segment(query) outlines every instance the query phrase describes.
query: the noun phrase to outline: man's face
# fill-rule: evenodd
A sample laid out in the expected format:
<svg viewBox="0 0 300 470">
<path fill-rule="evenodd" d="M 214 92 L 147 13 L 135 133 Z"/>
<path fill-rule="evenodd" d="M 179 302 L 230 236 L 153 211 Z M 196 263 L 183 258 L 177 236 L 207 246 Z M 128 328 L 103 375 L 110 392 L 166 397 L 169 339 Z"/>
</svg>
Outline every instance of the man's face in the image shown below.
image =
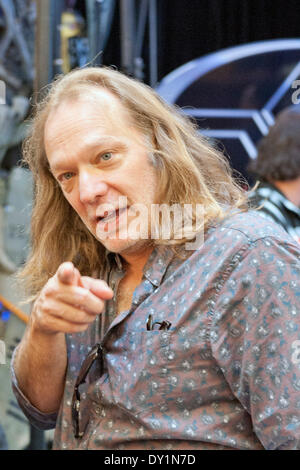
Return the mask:
<svg viewBox="0 0 300 470">
<path fill-rule="evenodd" d="M 150 210 L 151 204 L 155 202 L 156 171 L 149 161 L 145 138 L 133 127 L 127 110 L 115 96 L 104 90 L 100 90 L 95 102 L 78 100 L 72 101 L 63 101 L 56 110 L 51 113 L 46 123 L 44 136 L 46 153 L 52 174 L 58 182 L 65 197 L 94 236 L 110 251 L 118 253 L 133 253 L 149 244 L 149 240 L 138 240 L 129 236 L 126 229 L 136 217 L 143 221 L 144 227 L 149 227 L 149 219 L 145 215 L 143 219 L 131 209 L 135 203 L 142 204 Z"/>
</svg>

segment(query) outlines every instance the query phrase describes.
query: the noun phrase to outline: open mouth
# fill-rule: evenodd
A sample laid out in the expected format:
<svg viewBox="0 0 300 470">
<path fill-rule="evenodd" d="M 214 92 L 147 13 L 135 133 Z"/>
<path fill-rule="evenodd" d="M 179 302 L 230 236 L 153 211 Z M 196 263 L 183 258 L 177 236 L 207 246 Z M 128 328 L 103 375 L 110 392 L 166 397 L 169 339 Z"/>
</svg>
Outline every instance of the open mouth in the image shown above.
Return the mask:
<svg viewBox="0 0 300 470">
<path fill-rule="evenodd" d="M 97 217 L 97 223 L 105 224 L 106 223 L 115 220 L 113 219 L 118 220 L 121 215 L 126 211 L 128 207 L 123 207 L 125 208 L 118 209 L 111 211 L 106 211 L 103 217 Z"/>
</svg>

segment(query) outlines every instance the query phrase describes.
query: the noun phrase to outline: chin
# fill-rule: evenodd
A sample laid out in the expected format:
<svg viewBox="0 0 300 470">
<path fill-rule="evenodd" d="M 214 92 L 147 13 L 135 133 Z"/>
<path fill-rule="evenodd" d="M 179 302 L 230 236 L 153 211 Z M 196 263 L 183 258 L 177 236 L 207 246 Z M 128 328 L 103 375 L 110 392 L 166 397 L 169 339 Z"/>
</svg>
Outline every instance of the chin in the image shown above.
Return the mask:
<svg viewBox="0 0 300 470">
<path fill-rule="evenodd" d="M 106 239 L 108 240 L 99 240 L 100 242 L 108 251 L 122 255 L 133 254 L 138 252 L 144 249 L 149 245 L 149 241 L 145 240 L 133 240 L 129 239 L 123 240 L 118 239 L 112 240 Z"/>
<path fill-rule="evenodd" d="M 123 252 L 127 252 L 127 250 L 129 250 L 133 252 L 135 251 L 135 246 L 140 244 L 140 242 L 136 240 L 129 240 L 113 239 L 109 239 L 103 240 L 99 239 L 99 241 L 105 248 L 111 252 L 122 254 Z"/>
</svg>

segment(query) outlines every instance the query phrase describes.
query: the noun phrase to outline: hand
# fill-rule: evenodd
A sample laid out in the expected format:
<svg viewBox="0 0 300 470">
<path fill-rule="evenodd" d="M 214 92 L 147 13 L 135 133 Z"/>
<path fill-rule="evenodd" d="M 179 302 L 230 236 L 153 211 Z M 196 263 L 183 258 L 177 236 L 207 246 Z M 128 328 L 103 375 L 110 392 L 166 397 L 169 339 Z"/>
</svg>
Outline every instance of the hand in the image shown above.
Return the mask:
<svg viewBox="0 0 300 470">
<path fill-rule="evenodd" d="M 81 276 L 77 268 L 75 268 L 71 262 L 65 262 L 60 265 L 55 275 L 50 278 L 42 290 L 34 305 L 31 317 L 31 326 L 36 331 L 40 331 L 47 334 L 66 333 L 76 333 L 85 331 L 88 327 L 103 310 L 105 301 L 113 297 L 113 292 L 104 281 L 85 276 Z"/>
</svg>

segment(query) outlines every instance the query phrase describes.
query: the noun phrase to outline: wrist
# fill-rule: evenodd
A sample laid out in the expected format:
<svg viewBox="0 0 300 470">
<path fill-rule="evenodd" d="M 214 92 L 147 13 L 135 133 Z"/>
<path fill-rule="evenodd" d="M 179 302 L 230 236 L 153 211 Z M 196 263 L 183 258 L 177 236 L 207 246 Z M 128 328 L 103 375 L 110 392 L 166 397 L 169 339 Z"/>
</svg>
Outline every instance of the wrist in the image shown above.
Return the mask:
<svg viewBox="0 0 300 470">
<path fill-rule="evenodd" d="M 30 319 L 28 326 L 28 335 L 31 341 L 38 341 L 40 340 L 44 342 L 47 341 L 55 341 L 60 337 L 64 337 L 64 333 L 57 331 L 51 330 L 47 328 L 43 327 L 43 325 L 32 316 Z"/>
</svg>

